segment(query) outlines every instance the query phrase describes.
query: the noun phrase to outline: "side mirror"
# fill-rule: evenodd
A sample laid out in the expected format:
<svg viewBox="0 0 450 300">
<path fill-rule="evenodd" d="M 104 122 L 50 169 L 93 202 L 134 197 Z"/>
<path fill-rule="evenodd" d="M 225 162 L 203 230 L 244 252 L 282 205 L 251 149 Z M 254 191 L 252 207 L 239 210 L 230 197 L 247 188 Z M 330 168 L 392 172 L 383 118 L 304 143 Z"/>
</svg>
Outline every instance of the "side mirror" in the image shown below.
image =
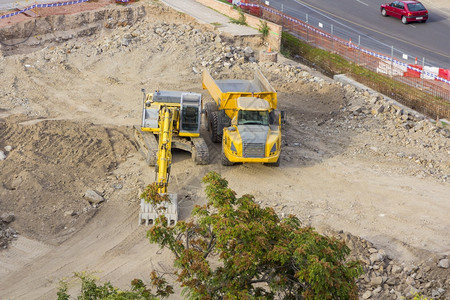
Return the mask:
<svg viewBox="0 0 450 300">
<path fill-rule="evenodd" d="M 286 111 L 280 111 L 280 114 L 281 124 L 286 124 L 287 121 L 286 118 L 287 120 L 286 116 L 286 114 L 287 116 Z"/>
</svg>

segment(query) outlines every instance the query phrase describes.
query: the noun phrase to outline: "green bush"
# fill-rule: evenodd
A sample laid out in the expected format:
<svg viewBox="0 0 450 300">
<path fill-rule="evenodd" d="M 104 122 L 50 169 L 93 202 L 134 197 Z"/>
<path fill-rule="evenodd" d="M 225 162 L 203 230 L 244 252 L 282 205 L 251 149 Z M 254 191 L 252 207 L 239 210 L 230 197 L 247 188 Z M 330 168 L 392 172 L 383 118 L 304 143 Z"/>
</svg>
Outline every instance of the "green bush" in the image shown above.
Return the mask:
<svg viewBox="0 0 450 300">
<path fill-rule="evenodd" d="M 152 286 L 156 288 L 156 294 L 153 294 L 140 279 L 134 279 L 131 283 L 131 291 L 123 291 L 112 286 L 110 282 L 106 282 L 101 285 L 97 284 L 97 279 L 92 276 L 94 275 L 84 272 L 75 273 L 73 277 L 81 281 L 80 295 L 76 299 L 83 300 L 95 300 L 99 299 L 110 300 L 153 300 L 167 297 L 173 293 L 173 288 L 163 279 L 154 272 L 150 273 Z M 64 280 L 60 282 L 58 293 L 57 291 L 58 300 L 67 300 L 72 297 L 67 293 L 68 289 L 68 282 Z"/>
<path fill-rule="evenodd" d="M 238 19 L 230 18 L 230 22 L 236 24 L 243 25 L 247 25 L 246 18 L 241 8 L 236 6 L 234 8 L 238 11 L 239 15 L 239 17 Z"/>
<path fill-rule="evenodd" d="M 266 21 L 264 21 L 264 22 L 260 20 L 260 24 L 258 28 L 258 30 L 263 36 L 265 38 L 269 35 L 269 31 L 270 29 Z"/>
</svg>

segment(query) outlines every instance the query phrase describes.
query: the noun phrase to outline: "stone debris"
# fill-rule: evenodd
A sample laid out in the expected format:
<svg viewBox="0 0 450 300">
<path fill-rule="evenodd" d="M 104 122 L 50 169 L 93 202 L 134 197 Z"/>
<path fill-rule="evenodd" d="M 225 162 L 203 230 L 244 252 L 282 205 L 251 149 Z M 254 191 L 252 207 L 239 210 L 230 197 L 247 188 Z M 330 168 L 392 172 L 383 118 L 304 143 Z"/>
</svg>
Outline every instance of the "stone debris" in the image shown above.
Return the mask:
<svg viewBox="0 0 450 300">
<path fill-rule="evenodd" d="M 97 205 L 105 200 L 104 199 L 98 192 L 97 192 L 93 190 L 87 190 L 84 195 L 84 199 L 85 197 L 89 203 L 93 205 Z"/>
<path fill-rule="evenodd" d="M 0 221 L 1 221 L 7 224 L 12 222 L 13 220 L 14 222 L 15 216 L 13 213 L 3 213 L 0 217 Z"/>
<path fill-rule="evenodd" d="M 14 221 L 15 217 L 16 216 L 12 213 L 2 213 L 0 217 L 0 250 L 5 249 L 9 246 L 8 245 L 12 240 L 17 239 L 18 234 L 17 233 L 13 228 L 8 225 Z"/>
<path fill-rule="evenodd" d="M 331 234 L 344 242 L 351 248 L 350 259 L 361 261 L 365 273 L 359 277 L 357 281 L 359 289 L 360 298 L 365 299 L 412 299 L 416 293 L 436 299 L 449 293 L 450 275 L 448 271 L 440 267 L 441 262 L 450 260 L 446 256 L 440 260 L 437 258 L 428 260 L 416 265 L 406 265 L 391 258 L 385 253 L 383 249 L 376 249 L 372 243 L 359 237 L 341 231 L 341 232 Z"/>
<path fill-rule="evenodd" d="M 440 268 L 449 269 L 450 265 L 450 261 L 447 257 L 446 259 L 442 259 L 440 260 L 438 265 Z"/>
</svg>

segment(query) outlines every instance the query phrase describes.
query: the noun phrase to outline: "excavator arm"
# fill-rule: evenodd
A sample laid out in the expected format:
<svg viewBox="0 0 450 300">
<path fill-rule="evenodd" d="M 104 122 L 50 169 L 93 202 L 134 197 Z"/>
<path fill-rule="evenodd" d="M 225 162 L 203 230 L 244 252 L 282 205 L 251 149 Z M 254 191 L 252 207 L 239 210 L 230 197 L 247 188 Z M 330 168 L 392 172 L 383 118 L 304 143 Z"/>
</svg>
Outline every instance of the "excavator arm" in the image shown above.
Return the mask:
<svg viewBox="0 0 450 300">
<path fill-rule="evenodd" d="M 168 220 L 169 224 L 174 224 L 178 221 L 177 202 L 177 194 L 172 194 L 168 193 L 168 187 L 172 158 L 172 154 L 171 150 L 172 146 L 172 140 L 174 132 L 174 124 L 179 118 L 179 107 L 162 105 L 159 109 L 159 115 L 158 119 L 159 133 L 157 159 L 155 169 L 155 181 L 158 187 L 158 193 L 161 195 L 167 195 L 170 202 L 162 203 L 165 207 L 165 215 Z M 158 216 L 157 208 L 153 206 L 153 204 L 141 199 L 141 211 L 139 215 L 139 223 L 140 225 L 144 220 L 147 226 L 149 222 L 153 222 Z"/>
<path fill-rule="evenodd" d="M 158 186 L 158 191 L 161 195 L 167 193 L 168 183 L 170 174 L 170 170 L 172 158 L 171 150 L 173 130 L 174 117 L 178 112 L 176 107 L 170 107 L 164 106 L 160 108 L 160 112 L 159 121 L 160 119 L 159 147 L 155 178 L 155 180 Z"/>
</svg>

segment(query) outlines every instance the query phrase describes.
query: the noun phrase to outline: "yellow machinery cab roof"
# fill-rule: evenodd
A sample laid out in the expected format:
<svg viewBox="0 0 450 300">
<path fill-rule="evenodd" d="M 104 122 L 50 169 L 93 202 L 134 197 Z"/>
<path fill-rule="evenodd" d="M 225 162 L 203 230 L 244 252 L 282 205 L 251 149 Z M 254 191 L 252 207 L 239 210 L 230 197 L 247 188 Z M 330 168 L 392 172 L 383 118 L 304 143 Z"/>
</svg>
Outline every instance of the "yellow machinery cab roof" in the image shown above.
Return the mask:
<svg viewBox="0 0 450 300">
<path fill-rule="evenodd" d="M 256 97 L 239 97 L 237 100 L 237 105 L 238 109 L 247 110 L 260 110 L 265 111 L 270 109 L 270 104 L 266 100 Z"/>
</svg>

